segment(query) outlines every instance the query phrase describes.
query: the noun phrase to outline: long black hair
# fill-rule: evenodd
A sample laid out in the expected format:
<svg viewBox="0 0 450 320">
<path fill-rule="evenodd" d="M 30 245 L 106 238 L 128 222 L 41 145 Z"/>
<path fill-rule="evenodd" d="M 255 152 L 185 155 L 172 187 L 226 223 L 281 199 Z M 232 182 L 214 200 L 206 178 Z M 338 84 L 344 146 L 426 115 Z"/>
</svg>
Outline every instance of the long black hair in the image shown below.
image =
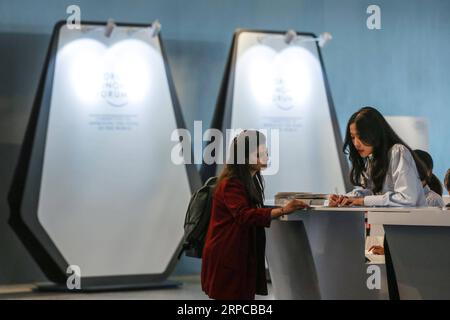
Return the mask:
<svg viewBox="0 0 450 320">
<path fill-rule="evenodd" d="M 414 152 L 419 158 L 425 166 L 427 170 L 427 174 L 428 178 L 427 183 L 430 189 L 437 193 L 438 195 L 442 196 L 443 192 L 443 188 L 441 183 L 438 178 L 434 175 L 432 171 L 433 171 L 434 163 L 432 158 L 430 154 L 423 150 L 418 149 L 414 150 Z"/>
<path fill-rule="evenodd" d="M 444 178 L 444 185 L 448 192 L 450 193 L 450 169 L 448 169 Z"/>
<path fill-rule="evenodd" d="M 264 181 L 259 169 L 253 177 L 250 172 L 254 168 L 255 164 L 251 164 L 249 158 L 251 153 L 257 151 L 259 146 L 266 143 L 266 137 L 261 132 L 254 130 L 245 130 L 234 138 L 230 147 L 230 157 L 224 167 L 218 179 L 216 186 L 218 186 L 222 180 L 229 178 L 237 178 L 242 182 L 253 205 L 257 206 L 260 205 L 262 206 L 264 201 Z"/>
<path fill-rule="evenodd" d="M 381 192 L 388 169 L 389 163 L 389 151 L 394 144 L 403 144 L 411 153 L 413 157 L 421 180 L 428 180 L 425 167 L 409 146 L 397 135 L 379 111 L 372 107 L 363 107 L 352 115 L 349 120 L 347 125 L 343 151 L 348 155 L 353 167 L 350 172 L 350 179 L 352 184 L 358 186 L 362 186 L 361 178 L 365 170 L 365 160 L 359 153 L 353 144 L 350 132 L 350 125 L 355 124 L 360 139 L 365 145 L 373 146 L 373 160 L 372 167 L 370 171 L 370 177 L 374 184 L 374 193 Z"/>
</svg>

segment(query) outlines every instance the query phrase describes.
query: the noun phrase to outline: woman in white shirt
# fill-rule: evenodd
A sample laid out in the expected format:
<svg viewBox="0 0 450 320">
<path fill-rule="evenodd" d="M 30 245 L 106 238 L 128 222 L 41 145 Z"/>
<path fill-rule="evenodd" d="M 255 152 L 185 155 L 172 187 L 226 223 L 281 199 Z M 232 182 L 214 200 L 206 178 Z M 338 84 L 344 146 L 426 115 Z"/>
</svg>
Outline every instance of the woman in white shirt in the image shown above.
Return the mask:
<svg viewBox="0 0 450 320">
<path fill-rule="evenodd" d="M 364 107 L 352 115 L 348 123 L 344 145 L 344 152 L 348 154 L 352 165 L 350 176 L 351 183 L 357 187 L 353 191 L 345 195 L 330 195 L 329 206 L 425 206 L 426 202 L 421 180 L 426 177 L 426 169 L 417 157 L 392 129 L 379 111 L 371 107 Z"/>
</svg>

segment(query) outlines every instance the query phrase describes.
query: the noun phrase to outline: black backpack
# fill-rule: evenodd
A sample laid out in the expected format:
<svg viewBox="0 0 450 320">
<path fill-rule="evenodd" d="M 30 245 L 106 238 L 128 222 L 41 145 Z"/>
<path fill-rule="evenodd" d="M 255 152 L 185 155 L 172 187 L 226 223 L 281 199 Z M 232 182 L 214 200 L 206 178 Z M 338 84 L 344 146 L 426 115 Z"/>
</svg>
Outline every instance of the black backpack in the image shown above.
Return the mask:
<svg viewBox="0 0 450 320">
<path fill-rule="evenodd" d="M 212 177 L 207 180 L 203 186 L 192 195 L 186 214 L 184 225 L 185 232 L 182 250 L 178 257 L 179 259 L 184 251 L 188 257 L 201 258 L 204 245 L 205 239 L 209 224 L 211 212 L 213 193 L 217 181 L 217 177 Z"/>
</svg>

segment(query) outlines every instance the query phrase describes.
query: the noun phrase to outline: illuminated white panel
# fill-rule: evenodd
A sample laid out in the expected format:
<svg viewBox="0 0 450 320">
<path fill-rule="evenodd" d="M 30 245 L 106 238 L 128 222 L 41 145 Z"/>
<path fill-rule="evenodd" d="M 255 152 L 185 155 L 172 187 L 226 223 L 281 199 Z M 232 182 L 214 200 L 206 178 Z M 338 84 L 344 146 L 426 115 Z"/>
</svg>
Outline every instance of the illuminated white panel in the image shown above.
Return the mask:
<svg viewBox="0 0 450 320">
<path fill-rule="evenodd" d="M 125 27 L 116 27 L 109 39 L 103 35 L 103 28 L 84 33 L 76 30 L 69 30 L 64 26 L 60 31 L 49 119 L 38 211 L 38 219 L 68 263 L 80 266 L 82 277 L 146 274 L 158 274 L 165 271 L 183 235 L 184 214 L 191 195 L 185 167 L 172 164 L 170 157 L 172 144 L 170 138 L 172 132 L 177 126 L 160 46 L 157 38 L 152 38 L 145 32 L 128 33 Z"/>
<path fill-rule="evenodd" d="M 342 151 L 337 149 L 323 76 L 315 42 L 299 42 L 294 45 L 285 44 L 284 35 L 243 32 L 238 37 L 237 57 L 232 108 L 231 128 L 236 129 L 242 128 L 269 129 L 275 128 L 280 130 L 280 136 L 278 173 L 274 175 L 266 175 L 266 199 L 273 199 L 275 193 L 282 191 L 306 191 L 322 193 L 346 192 L 339 157 Z M 278 160 L 271 154 L 272 163 Z"/>
<path fill-rule="evenodd" d="M 289 109 L 295 106 L 300 106 L 306 102 L 311 92 L 311 70 L 310 65 L 314 58 L 308 51 L 300 47 L 290 47 L 278 53 L 273 49 L 265 45 L 257 45 L 248 50 L 240 59 L 238 65 L 247 69 L 248 81 L 251 87 L 251 92 L 254 98 L 262 108 L 269 109 L 274 105 L 274 99 L 278 107 L 282 109 Z"/>
</svg>

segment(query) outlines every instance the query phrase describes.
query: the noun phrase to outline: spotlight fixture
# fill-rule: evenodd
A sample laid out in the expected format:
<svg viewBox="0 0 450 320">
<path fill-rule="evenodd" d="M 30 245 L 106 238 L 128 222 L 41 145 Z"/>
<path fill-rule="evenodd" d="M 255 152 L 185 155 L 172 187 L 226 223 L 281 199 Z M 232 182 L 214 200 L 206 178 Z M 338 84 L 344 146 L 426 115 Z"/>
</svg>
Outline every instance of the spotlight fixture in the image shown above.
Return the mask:
<svg viewBox="0 0 450 320">
<path fill-rule="evenodd" d="M 290 44 L 297 36 L 297 33 L 293 30 L 291 29 L 286 32 L 284 40 L 285 40 L 286 44 Z"/>
<path fill-rule="evenodd" d="M 319 37 L 314 38 L 298 37 L 295 40 L 294 38 L 294 42 L 310 42 L 315 41 L 313 42 L 318 42 L 319 47 L 323 48 L 327 42 L 331 40 L 332 38 L 332 37 L 331 33 L 327 32 L 323 32 Z"/>
<path fill-rule="evenodd" d="M 108 37 L 108 39 L 111 35 L 115 26 L 116 26 L 113 19 L 109 18 L 106 25 L 104 33 L 105 37 Z"/>
<path fill-rule="evenodd" d="M 292 28 L 285 33 L 284 38 L 284 42 L 288 45 L 293 45 L 298 44 L 304 42 L 318 42 L 319 47 L 323 48 L 326 44 L 328 42 L 333 39 L 331 33 L 327 32 L 322 33 L 319 37 L 314 38 L 302 36 L 297 34 Z M 275 39 L 273 35 L 266 35 L 257 38 L 258 43 L 263 44 L 267 44 L 267 41 L 273 40 Z"/>
<path fill-rule="evenodd" d="M 158 35 L 161 29 L 161 25 L 159 21 L 158 20 L 154 20 L 156 21 L 152 22 L 150 28 L 149 26 L 149 30 L 151 37 L 154 37 Z"/>
<path fill-rule="evenodd" d="M 333 39 L 331 33 L 327 32 L 323 32 L 319 37 L 319 39 L 318 44 L 320 48 L 324 47 L 327 42 Z"/>
</svg>

